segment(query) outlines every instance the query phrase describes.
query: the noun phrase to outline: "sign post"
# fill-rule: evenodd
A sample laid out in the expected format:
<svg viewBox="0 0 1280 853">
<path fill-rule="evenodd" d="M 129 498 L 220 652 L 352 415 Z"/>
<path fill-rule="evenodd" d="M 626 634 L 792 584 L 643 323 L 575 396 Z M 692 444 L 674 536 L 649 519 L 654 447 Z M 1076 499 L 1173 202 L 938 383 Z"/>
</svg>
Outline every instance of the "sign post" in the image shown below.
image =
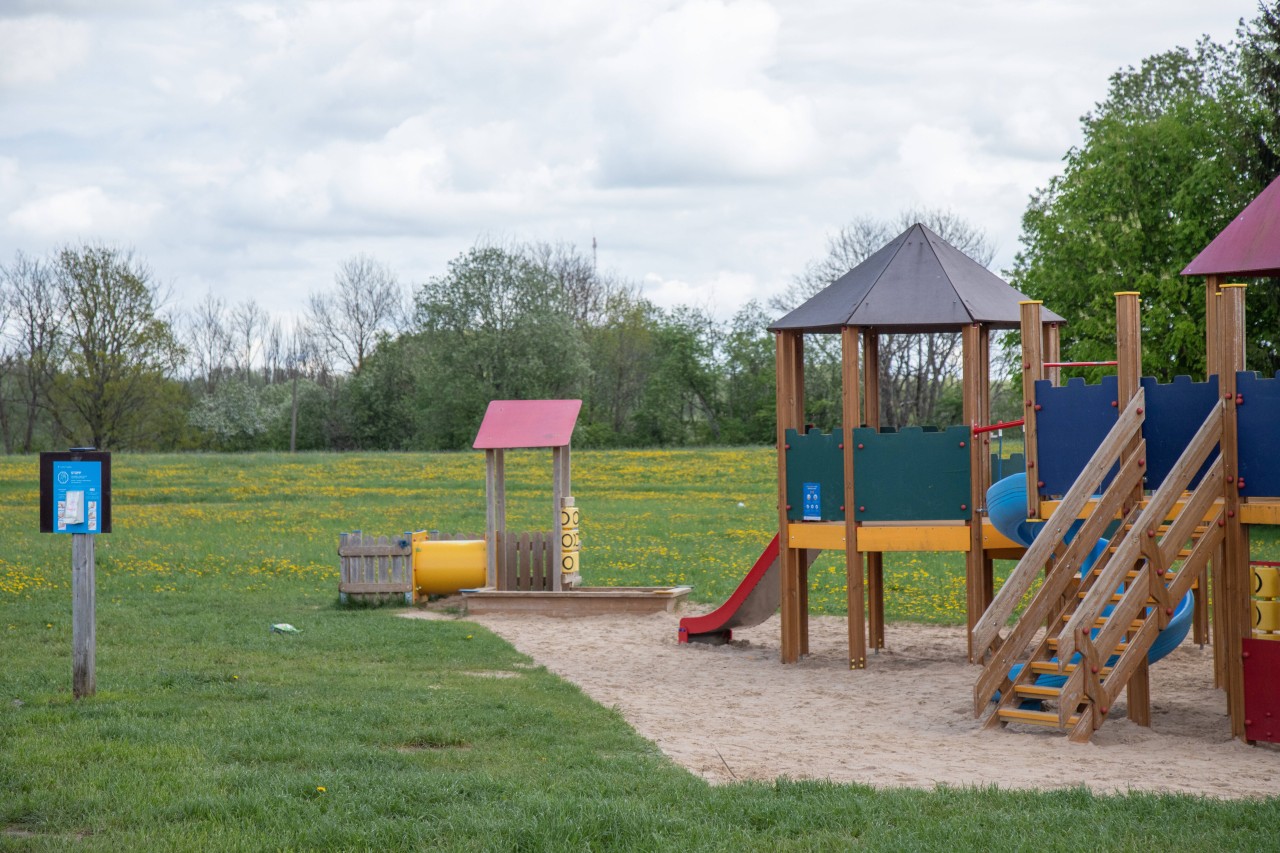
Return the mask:
<svg viewBox="0 0 1280 853">
<path fill-rule="evenodd" d="M 96 690 L 95 549 L 94 535 L 111 531 L 111 499 L 110 454 L 89 448 L 74 448 L 66 452 L 46 452 L 40 454 L 40 532 L 72 534 L 73 648 L 73 695 L 77 698 L 92 696 Z"/>
</svg>

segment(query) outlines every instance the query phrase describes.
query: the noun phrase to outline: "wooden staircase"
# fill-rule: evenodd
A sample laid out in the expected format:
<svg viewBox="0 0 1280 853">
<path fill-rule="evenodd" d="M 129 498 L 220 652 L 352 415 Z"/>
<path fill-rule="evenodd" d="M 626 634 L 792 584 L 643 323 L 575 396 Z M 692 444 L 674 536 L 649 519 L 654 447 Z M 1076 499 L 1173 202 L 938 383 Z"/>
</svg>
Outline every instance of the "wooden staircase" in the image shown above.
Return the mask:
<svg viewBox="0 0 1280 853">
<path fill-rule="evenodd" d="M 973 631 L 973 648 L 992 650 L 974 689 L 975 717 L 988 713 L 987 727 L 1017 723 L 1049 726 L 1069 731 L 1071 741 L 1084 742 L 1105 722 L 1121 692 L 1145 665 L 1151 646 L 1193 584 L 1204 576 L 1208 560 L 1223 540 L 1223 463 L 1216 451 L 1222 432 L 1224 405 L 1216 404 L 1158 490 L 1147 499 L 1141 497 L 1146 451 L 1141 434 L 1145 400 L 1140 388 L 1071 489 L 1067 492 Z M 1122 522 L 1110 544 L 1085 571 L 1088 559 L 1107 527 L 1119 518 Z M 1000 633 L 1043 570 L 1045 578 L 1007 634 Z M 1185 492 L 1210 455 L 1215 459 L 1193 492 Z M 1118 462 L 1120 470 L 1100 497 L 1093 499 L 1106 475 Z M 1093 500 L 1093 507 L 1069 543 L 1065 538 Z"/>
</svg>

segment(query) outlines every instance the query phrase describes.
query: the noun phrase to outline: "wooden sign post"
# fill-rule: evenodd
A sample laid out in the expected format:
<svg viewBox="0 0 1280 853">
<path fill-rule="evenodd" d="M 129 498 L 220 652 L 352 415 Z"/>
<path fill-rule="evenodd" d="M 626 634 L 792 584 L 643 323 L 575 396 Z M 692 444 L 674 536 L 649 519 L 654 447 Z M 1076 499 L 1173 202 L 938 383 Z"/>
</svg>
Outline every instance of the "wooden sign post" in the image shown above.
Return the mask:
<svg viewBox="0 0 1280 853">
<path fill-rule="evenodd" d="M 40 532 L 72 534 L 73 646 L 73 695 L 77 698 L 92 696 L 96 690 L 96 636 L 94 535 L 111 531 L 111 501 L 110 454 L 89 448 L 74 448 L 66 452 L 46 452 L 40 454 Z"/>
</svg>

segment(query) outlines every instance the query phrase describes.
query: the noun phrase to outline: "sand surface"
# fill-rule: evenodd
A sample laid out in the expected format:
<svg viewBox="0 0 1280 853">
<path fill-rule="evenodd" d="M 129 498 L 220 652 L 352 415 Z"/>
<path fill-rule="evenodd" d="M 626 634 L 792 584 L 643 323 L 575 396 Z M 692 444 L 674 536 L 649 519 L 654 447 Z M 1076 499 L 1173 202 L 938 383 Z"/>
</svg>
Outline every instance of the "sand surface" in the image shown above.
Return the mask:
<svg viewBox="0 0 1280 853">
<path fill-rule="evenodd" d="M 1071 744 L 1060 731 L 1017 726 L 987 731 L 972 715 L 972 690 L 980 668 L 966 663 L 964 629 L 892 624 L 886 630 L 887 650 L 869 658 L 867 670 L 847 669 L 845 619 L 814 616 L 810 626 L 810 655 L 794 666 L 779 664 L 780 627 L 776 616 L 757 628 L 735 630 L 735 643 L 727 646 L 678 645 L 678 614 L 652 616 L 568 619 L 519 616 L 468 617 L 498 634 L 547 669 L 572 682 L 600 704 L 618 709 L 635 729 L 677 763 L 713 782 L 784 777 L 912 787 L 991 785 L 1014 788 L 1088 787 L 1098 793 L 1137 790 L 1181 792 L 1221 797 L 1280 796 L 1280 750 L 1272 745 L 1252 747 L 1230 738 L 1224 695 L 1212 686 L 1212 651 L 1188 642 L 1151 669 L 1152 724 L 1149 729 L 1129 723 L 1120 704 L 1090 744 Z M 411 616 L 442 618 L 440 613 L 414 611 Z"/>
</svg>

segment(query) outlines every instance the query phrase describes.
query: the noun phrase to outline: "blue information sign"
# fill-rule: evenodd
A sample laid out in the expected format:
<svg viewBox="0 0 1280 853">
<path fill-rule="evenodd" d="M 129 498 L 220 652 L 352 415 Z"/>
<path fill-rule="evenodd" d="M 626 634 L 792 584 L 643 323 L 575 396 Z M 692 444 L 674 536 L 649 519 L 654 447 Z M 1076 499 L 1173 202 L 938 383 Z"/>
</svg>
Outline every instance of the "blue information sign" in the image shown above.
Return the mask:
<svg viewBox="0 0 1280 853">
<path fill-rule="evenodd" d="M 54 533 L 97 533 L 101 531 L 100 516 L 103 498 L 102 465 L 100 461 L 53 461 L 53 501 Z"/>
<path fill-rule="evenodd" d="M 804 482 L 803 487 L 803 505 L 802 520 L 809 521 L 822 521 L 821 492 L 821 484 L 816 482 Z"/>
</svg>

